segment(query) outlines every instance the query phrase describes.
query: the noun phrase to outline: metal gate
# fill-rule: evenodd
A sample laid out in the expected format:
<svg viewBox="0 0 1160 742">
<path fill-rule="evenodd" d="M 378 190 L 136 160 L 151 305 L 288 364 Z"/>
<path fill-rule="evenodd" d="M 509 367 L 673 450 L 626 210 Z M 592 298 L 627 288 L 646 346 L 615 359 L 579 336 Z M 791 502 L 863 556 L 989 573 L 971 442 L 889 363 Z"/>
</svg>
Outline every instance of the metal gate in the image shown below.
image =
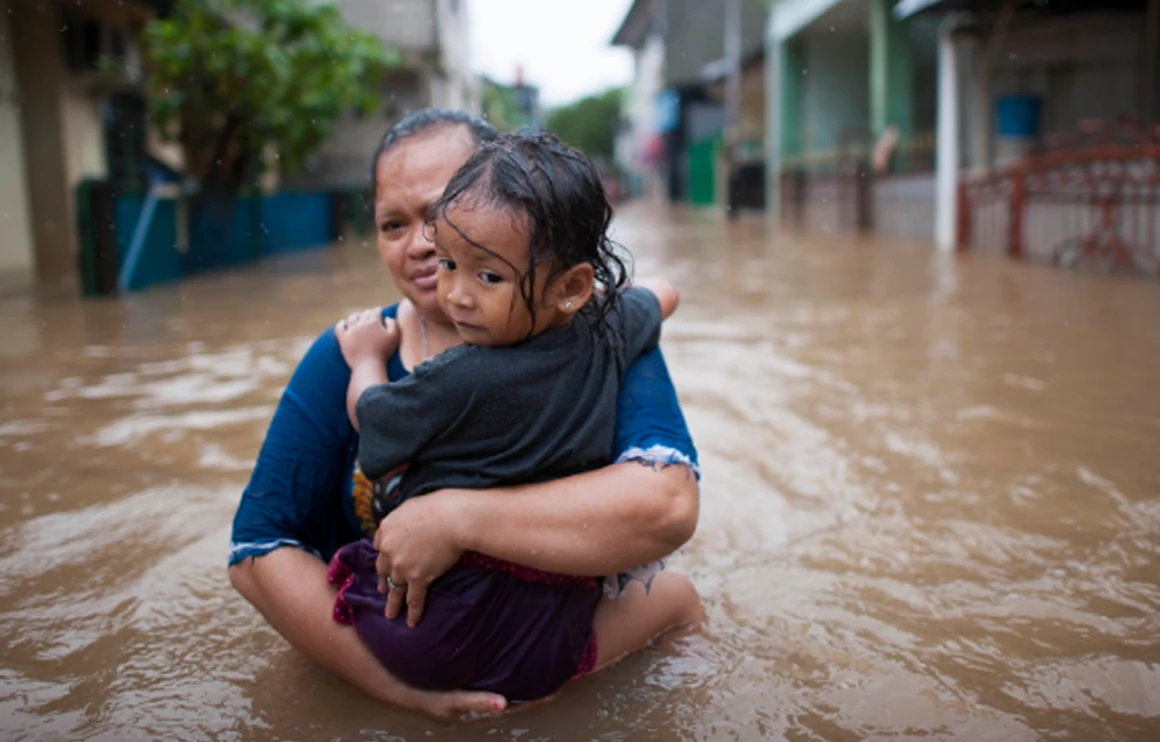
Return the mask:
<svg viewBox="0 0 1160 742">
<path fill-rule="evenodd" d="M 979 177 L 966 178 L 959 184 L 958 250 L 1005 253 L 1018 258 L 1052 263 L 1068 267 L 1085 266 L 1105 270 L 1124 269 L 1160 277 L 1160 130 L 1146 138 L 1123 128 L 1115 130 L 1117 141 L 1103 128 L 1103 142 L 1070 148 L 1056 143 L 1058 148 Z"/>
</svg>

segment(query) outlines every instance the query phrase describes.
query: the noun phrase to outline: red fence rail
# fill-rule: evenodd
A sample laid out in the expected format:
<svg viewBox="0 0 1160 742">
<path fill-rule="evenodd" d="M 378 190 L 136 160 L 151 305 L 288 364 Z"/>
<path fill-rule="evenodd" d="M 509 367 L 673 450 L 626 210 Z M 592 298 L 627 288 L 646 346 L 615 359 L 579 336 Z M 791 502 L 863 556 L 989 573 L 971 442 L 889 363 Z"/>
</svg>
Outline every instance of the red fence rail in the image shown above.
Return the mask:
<svg viewBox="0 0 1160 742">
<path fill-rule="evenodd" d="M 1047 152 L 980 177 L 966 178 L 959 184 L 958 250 L 1007 253 L 1013 257 L 1072 266 L 1088 266 L 1105 270 L 1126 269 L 1160 277 L 1160 136 L 1116 141 L 1106 135 L 1101 143 Z"/>
</svg>

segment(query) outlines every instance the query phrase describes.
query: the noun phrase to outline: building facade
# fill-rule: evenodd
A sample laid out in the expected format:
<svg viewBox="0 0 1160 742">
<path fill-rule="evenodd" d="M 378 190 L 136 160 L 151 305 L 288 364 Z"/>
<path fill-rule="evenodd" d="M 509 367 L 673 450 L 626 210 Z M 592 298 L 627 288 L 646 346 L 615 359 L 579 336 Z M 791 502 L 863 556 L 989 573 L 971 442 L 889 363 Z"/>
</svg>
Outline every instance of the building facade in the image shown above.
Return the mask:
<svg viewBox="0 0 1160 742">
<path fill-rule="evenodd" d="M 670 200 L 705 205 L 726 203 L 723 146 L 728 115 L 722 78 L 725 71 L 726 23 L 721 4 L 686 0 L 635 0 L 611 42 L 629 48 L 635 56 L 635 76 L 628 94 L 627 117 L 620 164 L 643 190 L 659 190 Z M 766 4 L 763 0 L 740 0 L 741 19 L 738 42 L 742 60 L 750 60 L 763 53 Z M 739 145 L 743 152 L 756 152 L 755 160 L 762 161 L 764 145 L 761 126 L 750 126 L 757 136 Z M 744 83 L 739 118 L 754 107 L 746 104 Z"/>
<path fill-rule="evenodd" d="M 1160 188 L 1153 180 L 1132 178 L 1160 165 L 1160 0 L 1064 1 L 1042 4 L 902 0 L 895 13 L 912 17 L 928 16 L 939 20 L 938 184 L 937 241 L 941 248 L 1000 249 L 1027 257 L 1055 261 L 1069 243 L 1086 241 L 1099 230 L 1103 244 L 1114 244 L 1118 262 L 1137 262 L 1150 273 L 1160 268 Z M 1084 173 L 1082 185 L 1063 187 L 1064 171 Z M 997 224 L 1003 235 L 970 228 L 972 222 Z M 1014 176 L 1021 172 L 1032 176 L 1029 184 Z M 986 199 L 966 198 L 990 190 Z M 1005 189 L 1012 197 L 996 198 Z M 982 187 L 963 191 L 977 181 Z"/>
<path fill-rule="evenodd" d="M 929 239 L 934 226 L 934 150 L 937 98 L 936 64 L 937 22 L 929 19 L 899 19 L 893 12 L 894 0 L 775 0 L 767 35 L 767 140 L 777 143 L 767 151 L 770 208 L 786 223 L 804 229 L 835 232 L 872 230 L 888 236 Z"/>
<path fill-rule="evenodd" d="M 1046 259 L 1078 236 L 1051 232 L 1058 223 L 1101 224 L 1100 244 L 1113 244 L 1122 263 L 1128 251 L 1127 224 L 1155 225 L 1149 256 L 1140 264 L 1160 263 L 1160 196 L 1154 184 L 1106 177 L 1119 166 L 1091 164 L 1084 186 L 1051 194 L 1032 192 L 1062 178 L 1063 164 L 1050 176 L 1035 176 L 1043 162 L 1070 162 L 1071 172 L 1081 172 L 1094 155 L 1094 145 L 1125 147 L 1115 157 L 1149 168 L 1160 140 L 1157 113 L 1160 108 L 1160 4 L 1155 0 L 1052 0 L 1051 4 L 1026 0 L 774 0 L 767 31 L 767 165 L 770 207 L 784 224 L 812 230 L 865 232 L 933 241 L 945 250 L 966 244 L 964 234 L 974 234 L 974 245 L 1008 245 L 1012 253 L 1036 252 Z M 973 224 L 998 224 L 996 235 L 983 235 Z M 1062 150 L 1087 152 L 1060 160 Z M 1027 184 L 1018 172 L 1032 172 Z"/>
<path fill-rule="evenodd" d="M 480 109 L 480 85 L 470 68 L 470 35 L 469 16 L 463 0 L 335 0 L 348 25 L 375 34 L 402 54 L 402 64 L 383 81 L 382 94 L 386 103 L 381 110 L 368 115 L 349 114 L 335 124 L 334 137 L 309 159 L 302 172 L 286 180 L 285 184 L 338 189 L 360 187 L 366 183 L 370 156 L 388 127 L 409 111 L 429 106 L 459 109 L 477 113 Z"/>
<path fill-rule="evenodd" d="M 84 179 L 131 171 L 144 155 L 150 136 L 146 122 L 139 56 L 131 38 L 165 4 L 140 0 L 94 0 L 82 4 L 60 0 L 0 0 L 0 205 L 0 287 L 11 288 L 39 282 L 50 287 L 75 283 L 77 268 L 76 187 Z M 100 58 L 114 58 L 122 63 L 123 77 L 114 80 L 97 71 Z"/>
</svg>

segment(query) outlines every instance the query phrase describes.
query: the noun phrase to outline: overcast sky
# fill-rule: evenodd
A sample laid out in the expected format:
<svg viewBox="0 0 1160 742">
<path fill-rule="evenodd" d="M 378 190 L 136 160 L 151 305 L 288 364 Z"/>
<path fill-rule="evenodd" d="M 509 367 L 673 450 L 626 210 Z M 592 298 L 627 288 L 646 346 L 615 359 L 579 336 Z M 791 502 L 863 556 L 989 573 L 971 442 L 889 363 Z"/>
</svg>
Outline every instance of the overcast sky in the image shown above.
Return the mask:
<svg viewBox="0 0 1160 742">
<path fill-rule="evenodd" d="M 585 95 L 630 82 L 632 75 L 632 59 L 627 49 L 609 47 L 609 43 L 631 4 L 631 0 L 468 0 L 473 64 L 476 71 L 507 83 L 514 82 L 516 66 L 523 65 L 525 83 L 540 86 L 542 106 L 548 107 L 570 102 Z"/>
</svg>

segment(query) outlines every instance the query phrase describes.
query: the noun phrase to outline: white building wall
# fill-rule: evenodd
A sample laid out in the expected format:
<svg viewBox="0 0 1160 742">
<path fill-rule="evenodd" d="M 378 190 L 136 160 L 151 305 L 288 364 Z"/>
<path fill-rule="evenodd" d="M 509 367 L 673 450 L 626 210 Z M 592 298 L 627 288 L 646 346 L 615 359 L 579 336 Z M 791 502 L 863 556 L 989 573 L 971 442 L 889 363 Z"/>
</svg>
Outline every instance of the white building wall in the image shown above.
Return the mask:
<svg viewBox="0 0 1160 742">
<path fill-rule="evenodd" d="M 346 23 L 374 34 L 403 53 L 403 64 L 389 75 L 381 92 L 384 99 L 384 108 L 364 116 L 349 114 L 335 123 L 333 137 L 309 159 L 303 171 L 284 180 L 291 187 L 361 187 L 367 180 L 372 154 L 389 127 L 408 111 L 427 106 L 479 111 L 478 84 L 470 67 L 470 28 L 466 0 L 337 0 Z"/>
<path fill-rule="evenodd" d="M 347 24 L 365 31 L 377 34 L 384 41 L 404 51 L 424 51 L 434 48 L 437 43 L 437 29 L 435 8 L 436 0 L 337 0 L 337 4 Z"/>
<path fill-rule="evenodd" d="M 659 190 L 659 162 L 650 161 L 648 155 L 659 135 L 658 98 L 664 87 L 665 42 L 659 34 L 650 34 L 640 49 L 635 51 L 635 71 L 634 80 L 627 94 L 626 111 L 630 126 L 618 155 L 622 165 L 632 173 L 639 187 L 647 194 Z"/>
<path fill-rule="evenodd" d="M 102 110 L 106 101 L 104 95 L 90 95 L 65 85 L 61 100 L 66 152 L 66 171 L 70 189 L 74 188 L 85 178 L 105 178 L 108 173 L 102 119 Z"/>
<path fill-rule="evenodd" d="M 478 113 L 480 105 L 478 80 L 471 67 L 470 24 L 465 0 L 438 0 L 437 18 L 440 64 L 443 75 L 443 90 L 438 98 L 433 96 L 432 103 L 436 105 Z"/>
</svg>

